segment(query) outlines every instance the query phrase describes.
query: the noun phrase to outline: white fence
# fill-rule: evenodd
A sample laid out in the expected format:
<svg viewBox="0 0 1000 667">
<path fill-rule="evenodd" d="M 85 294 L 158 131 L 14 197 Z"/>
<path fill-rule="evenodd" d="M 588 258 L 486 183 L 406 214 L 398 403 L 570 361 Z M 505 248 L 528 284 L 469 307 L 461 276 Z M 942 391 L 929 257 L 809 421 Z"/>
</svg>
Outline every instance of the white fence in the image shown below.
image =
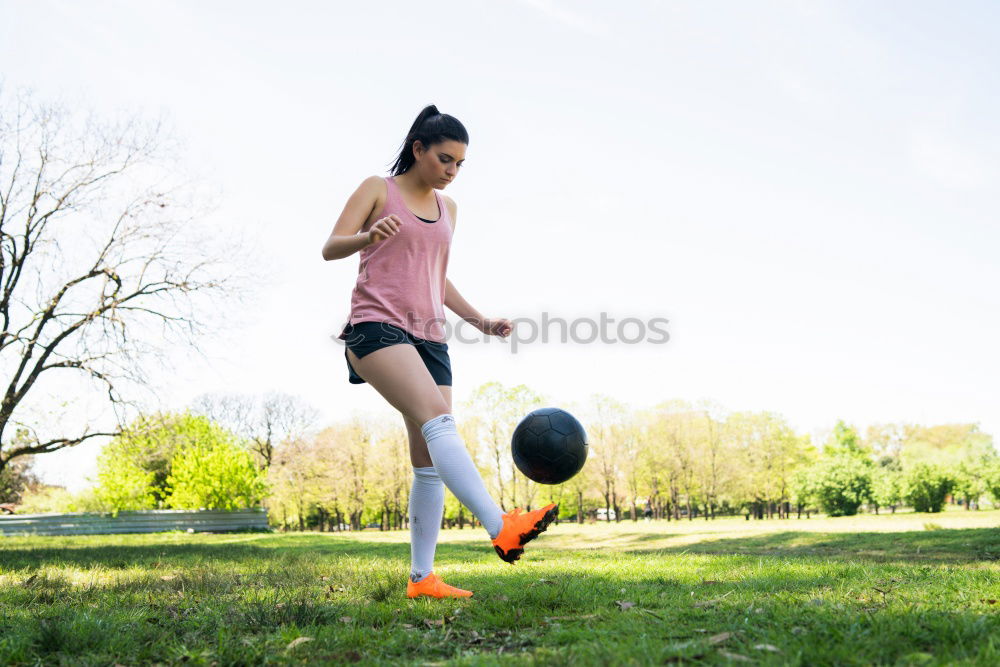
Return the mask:
<svg viewBox="0 0 1000 667">
<path fill-rule="evenodd" d="M 169 510 L 123 511 L 117 515 L 93 513 L 35 514 L 0 516 L 0 535 L 50 535 L 55 536 L 96 534 L 151 533 L 178 530 L 193 532 L 225 532 L 247 530 L 269 530 L 266 509 L 258 508 L 232 511 L 212 510 Z"/>
</svg>

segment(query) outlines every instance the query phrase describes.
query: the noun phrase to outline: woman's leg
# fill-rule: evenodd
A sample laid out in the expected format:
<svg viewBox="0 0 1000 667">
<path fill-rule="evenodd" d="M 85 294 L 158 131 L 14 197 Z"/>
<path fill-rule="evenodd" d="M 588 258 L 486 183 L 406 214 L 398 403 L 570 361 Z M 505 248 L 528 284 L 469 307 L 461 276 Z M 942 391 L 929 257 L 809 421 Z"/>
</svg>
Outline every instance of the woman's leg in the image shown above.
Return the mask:
<svg viewBox="0 0 1000 667">
<path fill-rule="evenodd" d="M 415 348 L 409 344 L 400 343 L 381 348 L 358 359 L 352 350 L 347 350 L 348 357 L 356 372 L 393 406 L 406 417 L 421 425 L 438 416 L 450 413 L 450 406 L 441 393 Z"/>
<path fill-rule="evenodd" d="M 350 349 L 346 353 L 356 372 L 402 414 L 419 424 L 434 468 L 447 487 L 479 520 L 493 539 L 498 535 L 503 525 L 502 511 L 490 497 L 480 475 L 456 429 L 450 406 L 443 396 L 416 349 L 410 344 L 396 344 L 371 352 L 359 360 Z"/>
<path fill-rule="evenodd" d="M 418 583 L 433 571 L 434 558 L 444 507 L 444 486 L 434 467 L 419 425 L 404 415 L 404 420 L 408 435 L 411 462 L 414 469 L 414 475 L 409 501 L 409 520 L 411 539 L 411 568 L 410 579 Z M 449 413 L 451 404 L 451 386 L 437 385 L 449 406 Z"/>
</svg>

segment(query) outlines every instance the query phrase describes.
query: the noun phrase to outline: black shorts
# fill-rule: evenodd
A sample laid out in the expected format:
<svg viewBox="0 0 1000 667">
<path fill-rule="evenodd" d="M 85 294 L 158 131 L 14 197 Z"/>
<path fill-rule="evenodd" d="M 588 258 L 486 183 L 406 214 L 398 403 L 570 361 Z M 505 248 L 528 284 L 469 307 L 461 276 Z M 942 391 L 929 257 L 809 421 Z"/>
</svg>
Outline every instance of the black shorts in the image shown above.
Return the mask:
<svg viewBox="0 0 1000 667">
<path fill-rule="evenodd" d="M 347 354 L 348 348 L 360 359 L 376 350 L 396 344 L 410 344 L 414 346 L 437 385 L 452 386 L 452 374 L 447 343 L 441 343 L 419 338 L 396 326 L 385 322 L 360 322 L 353 325 L 347 324 L 340 338 L 346 342 L 345 356 L 349 372 L 349 383 L 360 384 L 367 382 L 354 371 Z"/>
</svg>

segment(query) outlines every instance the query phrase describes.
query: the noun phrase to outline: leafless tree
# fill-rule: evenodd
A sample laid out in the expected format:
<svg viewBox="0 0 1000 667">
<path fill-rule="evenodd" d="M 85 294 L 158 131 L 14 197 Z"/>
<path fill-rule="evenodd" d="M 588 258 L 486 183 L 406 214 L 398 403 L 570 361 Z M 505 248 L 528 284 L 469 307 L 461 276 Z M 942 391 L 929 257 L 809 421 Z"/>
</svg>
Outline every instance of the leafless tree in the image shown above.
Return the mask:
<svg viewBox="0 0 1000 667">
<path fill-rule="evenodd" d="M 278 392 L 270 392 L 262 395 L 252 395 L 237 393 L 204 394 L 195 399 L 192 405 L 192 412 L 204 415 L 247 440 L 257 456 L 262 468 L 266 469 L 270 467 L 276 447 L 281 441 L 303 438 L 318 420 L 319 412 L 305 401 L 295 396 Z"/>
<path fill-rule="evenodd" d="M 208 313 L 246 298 L 255 284 L 236 267 L 241 259 L 236 239 L 226 239 L 221 251 L 203 225 L 207 205 L 196 183 L 188 181 L 176 159 L 178 145 L 161 119 L 148 122 L 138 115 L 109 121 L 64 105 L 38 101 L 30 90 L 7 93 L 0 80 L 0 373 L 0 471 L 18 457 L 48 453 L 94 438 L 119 434 L 133 411 L 142 412 L 141 393 L 157 393 L 149 375 L 154 359 L 166 368 L 169 354 L 180 343 L 198 353 L 196 342 L 209 331 Z M 60 404 L 83 412 L 78 429 L 62 416 L 46 424 L 32 412 Z M 104 410 L 110 407 L 114 418 L 95 419 L 94 411 L 83 402 L 97 387 Z"/>
</svg>

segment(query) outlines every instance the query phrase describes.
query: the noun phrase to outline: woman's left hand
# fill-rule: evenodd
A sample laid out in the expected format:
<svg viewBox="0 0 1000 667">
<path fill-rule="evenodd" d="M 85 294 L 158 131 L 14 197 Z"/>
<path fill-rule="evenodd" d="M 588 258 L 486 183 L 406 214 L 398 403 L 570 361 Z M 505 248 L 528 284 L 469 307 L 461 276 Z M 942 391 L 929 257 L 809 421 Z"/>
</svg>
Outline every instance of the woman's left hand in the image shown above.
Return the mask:
<svg viewBox="0 0 1000 667">
<path fill-rule="evenodd" d="M 507 337 L 512 331 L 513 327 L 511 321 L 505 318 L 499 318 L 493 319 L 487 318 L 483 320 L 480 329 L 483 333 L 503 337 Z"/>
</svg>

